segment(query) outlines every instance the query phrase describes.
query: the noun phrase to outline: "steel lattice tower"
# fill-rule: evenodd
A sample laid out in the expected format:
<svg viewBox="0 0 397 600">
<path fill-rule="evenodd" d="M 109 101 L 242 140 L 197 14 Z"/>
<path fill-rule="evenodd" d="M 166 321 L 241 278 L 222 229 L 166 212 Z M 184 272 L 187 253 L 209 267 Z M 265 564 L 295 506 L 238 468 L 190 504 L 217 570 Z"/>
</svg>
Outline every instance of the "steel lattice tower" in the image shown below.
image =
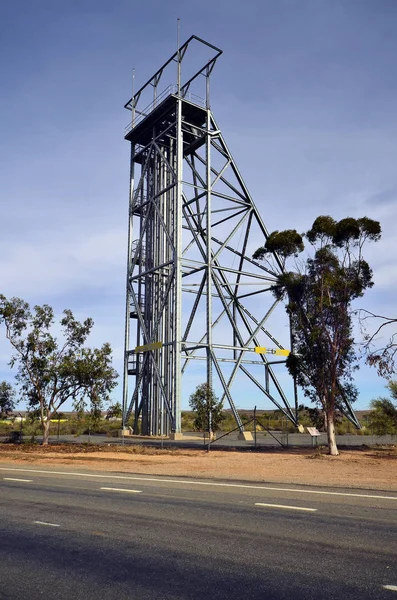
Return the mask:
<svg viewBox="0 0 397 600">
<path fill-rule="evenodd" d="M 296 424 L 296 406 L 291 407 L 275 372 L 275 365 L 285 361 L 254 353 L 256 346 L 284 347 L 271 332 L 273 313 L 277 304 L 269 290 L 283 267 L 277 256 L 273 257 L 273 269 L 252 259 L 252 252 L 262 244 L 268 233 L 227 146 L 210 108 L 209 96 L 211 72 L 222 51 L 193 35 L 124 106 L 133 113 L 124 138 L 131 142 L 131 154 L 124 389 L 123 407 L 124 423 L 134 414 L 134 433 L 141 418 L 141 433 L 149 435 L 180 433 L 181 379 L 192 363 L 206 367 L 202 380 L 212 386 L 214 378 L 230 406 L 241 432 L 243 428 L 232 394 L 232 386 L 238 374 L 254 385 Z M 207 59 L 186 81 L 182 82 L 182 66 L 192 68 L 188 57 L 194 47 L 205 51 Z M 164 88 L 165 74 L 170 67 L 177 72 L 176 84 Z M 193 92 L 199 83 L 204 83 L 203 100 Z M 143 104 L 149 90 L 152 95 L 149 105 Z M 287 320 L 283 309 L 281 319 Z"/>
</svg>

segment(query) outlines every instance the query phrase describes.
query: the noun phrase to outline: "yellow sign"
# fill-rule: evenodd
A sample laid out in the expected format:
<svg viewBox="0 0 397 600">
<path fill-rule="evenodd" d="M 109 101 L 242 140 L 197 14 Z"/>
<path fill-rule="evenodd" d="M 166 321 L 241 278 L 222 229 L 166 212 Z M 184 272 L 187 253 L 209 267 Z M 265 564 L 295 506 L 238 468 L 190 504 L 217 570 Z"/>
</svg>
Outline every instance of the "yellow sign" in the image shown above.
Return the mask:
<svg viewBox="0 0 397 600">
<path fill-rule="evenodd" d="M 271 354 L 281 356 L 289 356 L 290 352 L 290 350 L 282 349 L 272 349 L 264 347 L 255 347 L 255 352 L 259 354 Z"/>
<path fill-rule="evenodd" d="M 163 342 L 154 342 L 146 345 L 138 346 L 135 349 L 135 353 L 140 353 L 159 349 L 163 346 Z"/>
</svg>

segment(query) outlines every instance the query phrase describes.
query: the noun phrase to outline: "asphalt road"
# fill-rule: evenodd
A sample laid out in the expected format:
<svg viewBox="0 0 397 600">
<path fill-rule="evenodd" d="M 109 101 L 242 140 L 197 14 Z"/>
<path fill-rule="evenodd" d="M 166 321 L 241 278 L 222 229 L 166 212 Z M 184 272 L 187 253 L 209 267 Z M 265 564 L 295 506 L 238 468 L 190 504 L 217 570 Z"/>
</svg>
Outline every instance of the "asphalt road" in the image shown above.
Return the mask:
<svg viewBox="0 0 397 600">
<path fill-rule="evenodd" d="M 136 475 L 69 472 L 63 470 L 14 467 L 3 464 L 0 468 L 0 600 L 20 600 L 45 598 L 61 600 L 154 599 L 212 600 L 223 599 L 300 600 L 397 599 L 397 494 L 385 492 L 218 482 Z"/>
</svg>

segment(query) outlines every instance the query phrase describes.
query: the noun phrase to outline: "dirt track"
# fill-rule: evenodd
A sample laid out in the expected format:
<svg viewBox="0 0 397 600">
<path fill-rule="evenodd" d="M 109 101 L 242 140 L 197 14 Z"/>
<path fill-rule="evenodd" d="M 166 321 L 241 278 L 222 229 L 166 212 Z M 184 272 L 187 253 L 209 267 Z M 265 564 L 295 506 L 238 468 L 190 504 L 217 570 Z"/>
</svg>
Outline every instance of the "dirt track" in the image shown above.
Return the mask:
<svg viewBox="0 0 397 600">
<path fill-rule="evenodd" d="M 161 450 L 139 446 L 128 449 L 98 446 L 61 445 L 56 447 L 24 446 L 0 444 L 0 463 L 13 463 L 20 466 L 39 466 L 93 470 L 100 470 L 109 472 L 138 473 L 174 476 L 199 477 L 212 479 L 237 480 L 329 486 L 336 486 L 397 491 L 397 448 L 348 450 L 342 451 L 340 457 L 333 457 L 306 449 L 277 451 L 255 452 L 212 451 L 208 453 L 202 450 Z"/>
</svg>

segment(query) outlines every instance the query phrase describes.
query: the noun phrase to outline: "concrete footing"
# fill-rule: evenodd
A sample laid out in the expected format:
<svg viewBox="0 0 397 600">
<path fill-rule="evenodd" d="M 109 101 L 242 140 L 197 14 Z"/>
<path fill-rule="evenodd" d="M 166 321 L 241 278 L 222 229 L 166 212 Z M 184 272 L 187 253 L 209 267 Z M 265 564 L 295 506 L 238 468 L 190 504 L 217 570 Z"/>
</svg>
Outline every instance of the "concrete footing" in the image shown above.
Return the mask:
<svg viewBox="0 0 397 600">
<path fill-rule="evenodd" d="M 131 434 L 131 432 L 129 428 L 126 428 L 118 430 L 118 437 L 123 437 L 130 436 Z"/>
<path fill-rule="evenodd" d="M 238 434 L 238 440 L 253 441 L 253 437 L 251 432 L 249 431 L 243 431 Z"/>
<path fill-rule="evenodd" d="M 174 432 L 169 435 L 169 439 L 172 440 L 181 440 L 183 439 L 183 435 L 182 433 L 178 433 Z"/>
</svg>

